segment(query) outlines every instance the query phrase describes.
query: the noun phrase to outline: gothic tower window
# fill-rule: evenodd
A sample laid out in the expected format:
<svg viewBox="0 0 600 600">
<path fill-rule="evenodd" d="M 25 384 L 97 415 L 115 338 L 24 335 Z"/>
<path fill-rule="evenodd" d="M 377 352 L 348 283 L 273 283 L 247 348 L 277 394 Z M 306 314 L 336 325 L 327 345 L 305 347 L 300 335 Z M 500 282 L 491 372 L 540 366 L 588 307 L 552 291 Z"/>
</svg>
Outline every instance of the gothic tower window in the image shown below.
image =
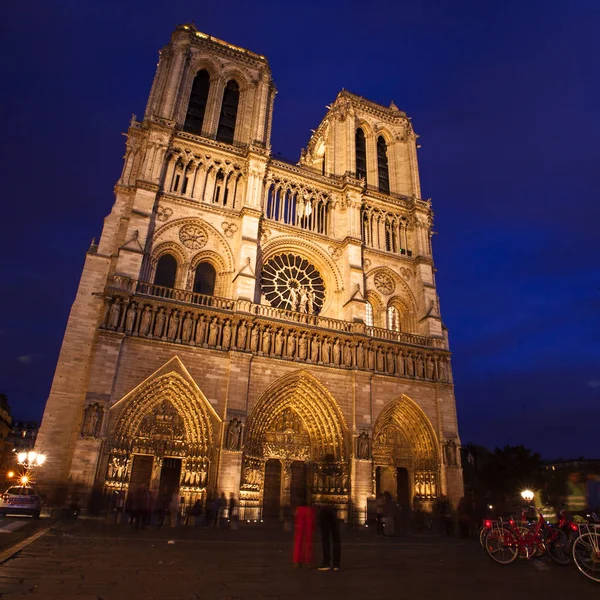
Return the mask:
<svg viewBox="0 0 600 600">
<path fill-rule="evenodd" d="M 388 329 L 399 333 L 401 329 L 400 324 L 400 313 L 397 307 L 391 305 L 388 309 Z"/>
<path fill-rule="evenodd" d="M 206 70 L 200 70 L 194 79 L 183 130 L 197 135 L 202 135 L 202 129 L 206 108 L 210 85 L 210 76 Z"/>
<path fill-rule="evenodd" d="M 195 272 L 193 288 L 193 292 L 211 296 L 214 295 L 216 272 L 212 264 L 205 262 L 201 262 L 197 267 Z"/>
<path fill-rule="evenodd" d="M 373 307 L 371 303 L 370 302 L 366 302 L 366 325 L 369 327 L 373 327 L 374 323 L 374 318 Z"/>
<path fill-rule="evenodd" d="M 239 86 L 236 81 L 232 79 L 226 85 L 224 90 L 221 110 L 217 132 L 216 139 L 224 143 L 233 144 L 239 100 Z"/>
<path fill-rule="evenodd" d="M 355 140 L 356 152 L 356 175 L 358 179 L 367 178 L 366 146 L 365 134 L 363 130 L 360 128 L 356 130 Z"/>
<path fill-rule="evenodd" d="M 170 254 L 163 254 L 158 261 L 153 284 L 165 287 L 174 288 L 175 284 L 177 269 L 177 260 Z"/>
<path fill-rule="evenodd" d="M 378 175 L 378 179 L 379 191 L 388 195 L 390 190 L 389 185 L 389 171 L 388 166 L 387 145 L 383 137 L 379 136 L 377 143 L 377 153 Z"/>
</svg>

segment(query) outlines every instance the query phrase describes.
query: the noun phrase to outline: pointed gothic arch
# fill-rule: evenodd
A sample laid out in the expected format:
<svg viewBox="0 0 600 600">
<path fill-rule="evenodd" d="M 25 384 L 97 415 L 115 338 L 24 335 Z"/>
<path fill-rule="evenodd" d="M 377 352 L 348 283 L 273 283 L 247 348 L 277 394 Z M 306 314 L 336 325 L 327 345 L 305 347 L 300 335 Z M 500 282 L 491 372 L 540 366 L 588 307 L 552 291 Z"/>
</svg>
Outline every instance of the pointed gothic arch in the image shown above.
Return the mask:
<svg viewBox="0 0 600 600">
<path fill-rule="evenodd" d="M 385 426 L 393 425 L 399 428 L 410 442 L 415 460 L 420 464 L 427 466 L 431 465 L 437 467 L 439 463 L 439 445 L 436 433 L 428 417 L 418 404 L 404 394 L 387 404 L 380 413 L 375 423 L 373 436 L 374 441 Z"/>
<path fill-rule="evenodd" d="M 220 436 L 221 420 L 178 358 L 174 358 L 149 377 L 110 408 L 109 431 L 107 450 L 107 470 L 104 484 L 109 488 L 123 488 L 129 485 L 135 456 L 149 456 L 152 472 L 150 486 L 157 487 L 162 463 L 166 459 L 181 460 L 180 481 L 180 490 L 188 494 L 199 493 L 206 489 L 215 473 L 217 443 Z"/>
<path fill-rule="evenodd" d="M 249 416 L 246 427 L 246 453 L 257 457 L 263 454 L 264 436 L 270 424 L 287 408 L 292 408 L 300 417 L 306 426 L 310 439 L 313 460 L 320 460 L 326 455 L 332 454 L 336 461 L 347 461 L 347 450 L 346 445 L 348 429 L 343 415 L 335 399 L 327 389 L 316 377 L 305 371 L 300 371 L 279 379 L 264 392 Z"/>
</svg>

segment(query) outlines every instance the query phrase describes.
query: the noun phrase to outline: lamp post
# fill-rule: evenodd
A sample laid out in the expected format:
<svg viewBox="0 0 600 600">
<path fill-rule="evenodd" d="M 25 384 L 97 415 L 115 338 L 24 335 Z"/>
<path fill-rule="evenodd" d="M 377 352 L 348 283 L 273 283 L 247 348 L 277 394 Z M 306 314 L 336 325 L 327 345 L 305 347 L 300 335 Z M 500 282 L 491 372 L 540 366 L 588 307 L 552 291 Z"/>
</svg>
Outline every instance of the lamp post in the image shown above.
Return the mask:
<svg viewBox="0 0 600 600">
<path fill-rule="evenodd" d="M 527 489 L 526 489 L 521 492 L 521 496 L 523 500 L 530 503 L 533 499 L 534 498 L 534 494 L 531 490 Z"/>
<path fill-rule="evenodd" d="M 38 453 L 32 450 L 28 452 L 17 452 L 17 462 L 24 470 L 19 479 L 21 485 L 26 486 L 34 482 L 31 474 L 34 468 L 40 467 L 46 462 L 46 455 L 42 453 Z"/>
</svg>

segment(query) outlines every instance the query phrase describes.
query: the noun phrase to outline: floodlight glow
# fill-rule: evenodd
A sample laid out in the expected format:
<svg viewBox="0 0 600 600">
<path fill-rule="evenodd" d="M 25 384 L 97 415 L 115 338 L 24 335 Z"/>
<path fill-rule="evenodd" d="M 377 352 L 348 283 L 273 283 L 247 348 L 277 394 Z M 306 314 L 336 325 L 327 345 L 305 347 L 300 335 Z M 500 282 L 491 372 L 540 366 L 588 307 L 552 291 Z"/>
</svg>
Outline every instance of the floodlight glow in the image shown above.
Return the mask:
<svg viewBox="0 0 600 600">
<path fill-rule="evenodd" d="M 524 500 L 529 502 L 533 500 L 534 496 L 534 493 L 530 490 L 526 489 L 521 492 L 521 495 Z"/>
</svg>

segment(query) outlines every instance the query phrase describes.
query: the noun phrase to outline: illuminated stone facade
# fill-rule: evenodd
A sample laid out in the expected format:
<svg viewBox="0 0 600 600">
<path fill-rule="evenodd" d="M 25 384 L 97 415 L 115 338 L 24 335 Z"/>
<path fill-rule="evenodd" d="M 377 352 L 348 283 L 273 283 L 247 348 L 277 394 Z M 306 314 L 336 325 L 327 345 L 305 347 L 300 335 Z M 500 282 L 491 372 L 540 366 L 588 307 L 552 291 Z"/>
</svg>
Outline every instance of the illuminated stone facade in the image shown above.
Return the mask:
<svg viewBox="0 0 600 600">
<path fill-rule="evenodd" d="M 307 496 L 317 503 L 335 503 L 349 516 L 363 518 L 368 497 L 387 490 L 401 502 L 429 508 L 442 493 L 456 502 L 462 493 L 458 430 L 447 337 L 440 317 L 431 250 L 432 209 L 420 195 L 415 136 L 409 118 L 392 103 L 388 108 L 343 91 L 335 99 L 295 166 L 276 159 L 270 154 L 270 134 L 275 90 L 266 58 L 198 32 L 193 26 L 179 26 L 162 52 L 143 121 L 131 118 L 123 170 L 115 189 L 116 198 L 98 243 L 89 248 L 36 446 L 49 456 L 43 473 L 48 490 L 77 485 L 81 494 L 95 487 L 107 494 L 143 483 L 179 492 L 189 502 L 215 492 L 236 493 L 247 516 L 275 517 L 286 504 L 296 504 Z"/>
</svg>

